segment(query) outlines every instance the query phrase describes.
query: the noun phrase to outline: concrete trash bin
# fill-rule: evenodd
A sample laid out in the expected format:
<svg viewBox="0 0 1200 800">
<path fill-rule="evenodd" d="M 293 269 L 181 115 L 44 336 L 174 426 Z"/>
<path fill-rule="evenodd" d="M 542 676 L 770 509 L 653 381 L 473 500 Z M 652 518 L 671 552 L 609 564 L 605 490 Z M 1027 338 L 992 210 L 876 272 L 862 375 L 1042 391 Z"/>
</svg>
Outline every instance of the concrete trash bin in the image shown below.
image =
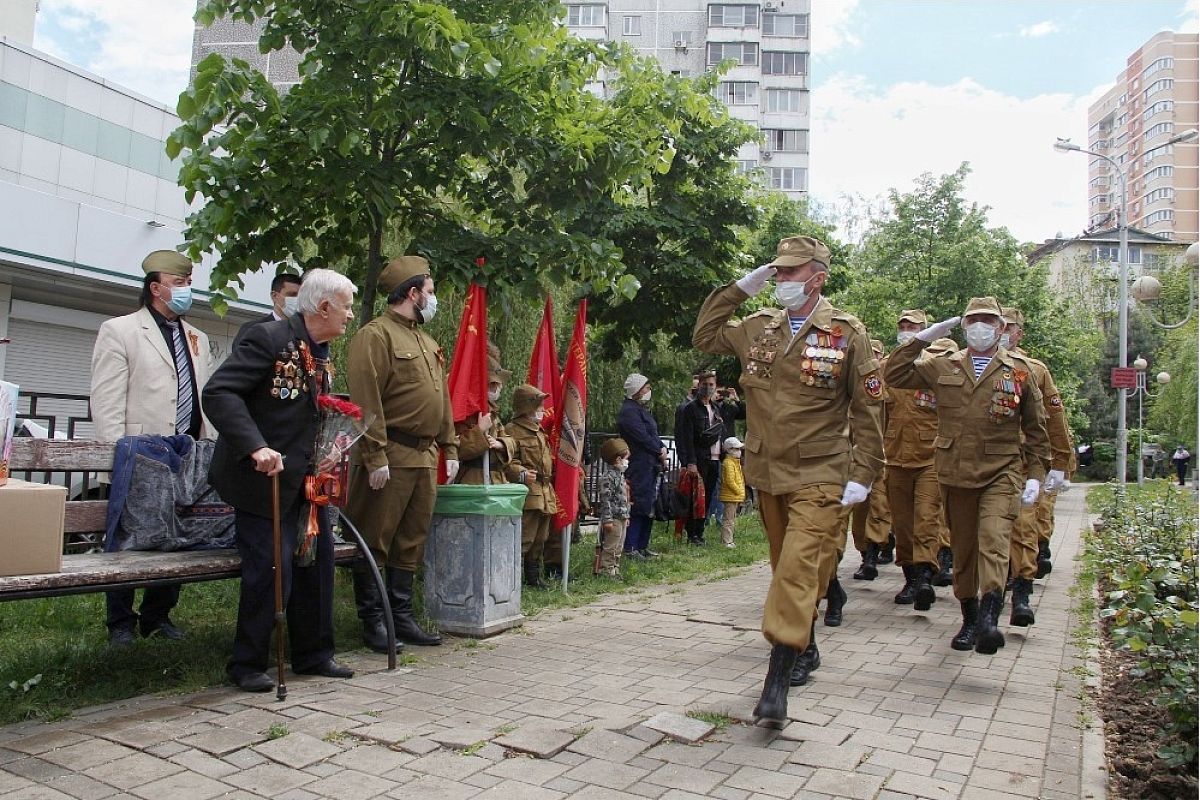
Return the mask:
<svg viewBox="0 0 1200 800">
<path fill-rule="evenodd" d="M 521 608 L 521 522 L 527 487 L 520 484 L 493 485 L 438 485 L 433 519 L 425 550 L 425 613 L 441 631 L 475 637 L 486 637 L 520 624 L 523 619 Z"/>
</svg>

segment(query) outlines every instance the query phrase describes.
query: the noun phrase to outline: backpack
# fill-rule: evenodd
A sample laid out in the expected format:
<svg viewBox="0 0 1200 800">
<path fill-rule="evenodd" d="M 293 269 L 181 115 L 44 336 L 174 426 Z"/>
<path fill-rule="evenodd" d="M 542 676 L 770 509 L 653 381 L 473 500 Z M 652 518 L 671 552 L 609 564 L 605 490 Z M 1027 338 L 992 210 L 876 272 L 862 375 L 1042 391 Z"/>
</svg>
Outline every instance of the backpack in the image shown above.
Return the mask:
<svg viewBox="0 0 1200 800">
<path fill-rule="evenodd" d="M 682 515 L 681 508 L 686 506 L 685 498 L 678 494 L 672 481 L 668 480 L 666 472 L 660 472 L 657 477 L 652 513 L 653 519 L 657 521 L 671 521 Z"/>
</svg>

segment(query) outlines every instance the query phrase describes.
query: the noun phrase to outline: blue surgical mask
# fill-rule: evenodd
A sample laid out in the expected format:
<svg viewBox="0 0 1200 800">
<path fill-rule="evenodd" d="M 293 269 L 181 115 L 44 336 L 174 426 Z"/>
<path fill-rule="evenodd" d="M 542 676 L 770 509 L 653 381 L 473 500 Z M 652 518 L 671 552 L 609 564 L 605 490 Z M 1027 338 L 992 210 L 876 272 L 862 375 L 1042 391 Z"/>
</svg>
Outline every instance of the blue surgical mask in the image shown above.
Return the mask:
<svg viewBox="0 0 1200 800">
<path fill-rule="evenodd" d="M 168 308 L 177 315 L 184 315 L 190 310 L 193 299 L 191 286 L 177 286 L 171 288 L 171 297 L 166 303 Z"/>
</svg>

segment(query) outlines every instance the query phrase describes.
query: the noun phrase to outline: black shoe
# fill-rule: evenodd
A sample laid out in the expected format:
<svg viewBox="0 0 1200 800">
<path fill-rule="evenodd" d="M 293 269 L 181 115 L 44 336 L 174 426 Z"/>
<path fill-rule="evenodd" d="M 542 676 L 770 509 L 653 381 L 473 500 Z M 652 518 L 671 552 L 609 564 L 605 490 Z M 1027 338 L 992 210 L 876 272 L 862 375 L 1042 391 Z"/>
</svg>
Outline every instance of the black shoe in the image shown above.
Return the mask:
<svg viewBox="0 0 1200 800">
<path fill-rule="evenodd" d="M 1014 583 L 1012 598 L 1012 607 L 1010 617 L 1010 625 L 1022 627 L 1027 627 L 1035 624 L 1035 615 L 1029 603 L 1032 586 L 1031 579 L 1017 579 Z"/>
<path fill-rule="evenodd" d="M 185 633 L 174 625 L 169 620 L 157 624 L 147 629 L 143 630 L 143 637 L 148 638 L 159 637 L 171 640 L 182 640 L 187 638 Z"/>
<path fill-rule="evenodd" d="M 876 560 L 878 564 L 888 564 L 893 562 L 896 540 L 894 533 L 889 531 L 887 542 L 879 549 L 878 555 Z"/>
<path fill-rule="evenodd" d="M 824 624 L 829 627 L 837 627 L 841 625 L 843 618 L 843 608 L 847 599 L 847 594 L 835 576 L 828 584 L 825 597 L 826 607 L 824 618 Z"/>
<path fill-rule="evenodd" d="M 132 626 L 122 626 L 113 627 L 109 629 L 108 636 L 108 644 L 113 647 L 123 648 L 132 646 L 135 641 L 135 635 Z"/>
<path fill-rule="evenodd" d="M 382 598 L 377 584 L 365 561 L 352 564 L 353 589 L 357 613 L 363 625 L 363 642 L 370 650 L 380 653 L 388 653 L 388 643 L 386 627 L 384 621 Z M 402 646 L 397 642 L 397 652 Z"/>
<path fill-rule="evenodd" d="M 879 551 L 879 546 L 874 543 L 869 543 L 863 557 L 862 563 L 859 569 L 853 574 L 853 578 L 857 580 L 863 580 L 874 581 L 878 573 L 877 567 Z"/>
<path fill-rule="evenodd" d="M 915 602 L 916 581 L 914 571 L 915 568 L 911 565 L 903 565 L 902 569 L 905 579 L 905 583 L 902 589 L 894 597 L 895 604 L 909 605 Z"/>
<path fill-rule="evenodd" d="M 1036 579 L 1041 579 L 1052 572 L 1053 567 L 1049 542 L 1045 540 L 1040 540 L 1039 543 L 1037 559 L 1037 570 L 1035 576 Z"/>
<path fill-rule="evenodd" d="M 960 601 L 960 607 L 963 623 L 957 634 L 952 638 L 951 645 L 952 649 L 960 651 L 971 651 L 975 646 L 979 602 L 975 597 Z"/>
<path fill-rule="evenodd" d="M 546 588 L 546 584 L 542 580 L 540 565 L 536 562 L 527 560 L 523 564 L 523 582 L 525 586 L 537 589 L 542 589 Z"/>
<path fill-rule="evenodd" d="M 424 631 L 417 623 L 413 614 L 412 596 L 414 572 L 388 567 L 386 571 L 388 594 L 391 607 L 396 640 L 415 646 L 436 646 L 442 644 L 442 636 Z"/>
<path fill-rule="evenodd" d="M 930 582 L 934 570 L 928 565 L 913 566 L 914 575 L 913 590 L 913 603 L 915 611 L 928 611 L 936 600 L 936 594 Z"/>
<path fill-rule="evenodd" d="M 562 564 L 545 564 L 544 568 L 545 572 L 545 579 L 553 581 L 561 581 L 562 577 Z"/>
<path fill-rule="evenodd" d="M 294 670 L 297 674 L 310 675 L 317 675 L 332 678 L 348 679 L 354 675 L 354 670 L 342 664 L 331 658 L 325 662 L 314 667 L 301 670 L 299 669 Z"/>
<path fill-rule="evenodd" d="M 643 558 L 648 559 L 653 559 L 658 558 L 662 555 L 660 553 L 653 551 L 648 548 L 638 551 Z"/>
<path fill-rule="evenodd" d="M 807 647 L 797 656 L 790 675 L 790 685 L 794 687 L 805 685 L 808 681 L 810 673 L 820 667 L 820 655 L 815 639 L 815 621 L 810 631 L 810 641 Z"/>
<path fill-rule="evenodd" d="M 638 550 L 623 551 L 623 558 L 628 559 L 640 560 L 646 558 L 643 552 Z"/>
<path fill-rule="evenodd" d="M 762 721 L 771 727 L 782 728 L 787 722 L 787 698 L 791 674 L 797 655 L 795 649 L 789 646 L 776 644 L 772 647 L 768 669 L 760 699 L 753 712 L 755 723 Z"/>
<path fill-rule="evenodd" d="M 270 691 L 275 688 L 275 683 L 271 680 L 269 676 L 262 672 L 253 672 L 232 678 L 234 682 L 241 691 L 260 693 Z"/>
<path fill-rule="evenodd" d="M 937 559 L 939 567 L 938 572 L 931 582 L 934 587 L 947 587 L 952 585 L 953 581 L 953 562 L 952 551 L 947 547 L 943 547 L 938 550 Z"/>
<path fill-rule="evenodd" d="M 1002 600 L 1001 591 L 993 590 L 983 595 L 979 603 L 979 610 L 976 631 L 975 652 L 987 655 L 992 655 L 1005 644 L 1003 635 L 997 626 Z"/>
<path fill-rule="evenodd" d="M 704 539 L 701 535 L 700 537 L 688 537 L 688 543 L 692 545 L 698 546 L 702 546 L 706 543 Z"/>
</svg>

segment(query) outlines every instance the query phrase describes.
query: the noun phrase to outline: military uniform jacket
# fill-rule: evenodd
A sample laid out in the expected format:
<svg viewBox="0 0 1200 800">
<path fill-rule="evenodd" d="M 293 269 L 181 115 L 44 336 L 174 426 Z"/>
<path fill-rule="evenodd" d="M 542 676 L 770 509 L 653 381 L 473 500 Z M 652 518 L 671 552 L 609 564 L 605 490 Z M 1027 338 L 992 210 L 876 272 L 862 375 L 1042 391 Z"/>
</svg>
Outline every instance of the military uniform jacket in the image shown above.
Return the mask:
<svg viewBox="0 0 1200 800">
<path fill-rule="evenodd" d="M 1018 349 L 1015 352 L 1028 361 L 1033 369 L 1033 375 L 1042 395 L 1046 418 L 1046 426 L 1051 452 L 1050 469 L 1060 470 L 1067 474 L 1071 474 L 1074 451 L 1061 398 L 1051 375 L 1044 362 L 1030 356 Z"/>
<path fill-rule="evenodd" d="M 977 380 L 968 349 L 939 357 L 918 360 L 925 343 L 916 338 L 891 353 L 883 378 L 896 389 L 922 389 L 937 393 L 938 432 L 934 442 L 936 467 L 940 484 L 973 489 L 989 485 L 1007 472 L 1043 481 L 1050 455 L 1042 398 L 1027 360 L 1000 347 Z"/>
<path fill-rule="evenodd" d="M 420 329 L 415 321 L 407 319 L 390 309 L 356 332 L 350 344 L 347 365 L 347 377 L 352 401 L 361 406 L 364 418 L 371 420 L 353 455 L 354 460 L 372 471 L 386 465 L 403 468 L 435 468 L 437 463 L 437 444 L 449 459 L 458 459 L 458 438 L 455 433 L 451 403 L 443 366 L 443 352 L 435 341 Z M 388 429 L 423 441 L 421 446 L 415 447 L 389 440 Z"/>
<path fill-rule="evenodd" d="M 505 432 L 516 441 L 517 455 L 510 461 L 506 469 L 506 475 L 511 482 L 521 482 L 520 472 L 534 469 L 538 474 L 537 480 L 528 486 L 529 491 L 524 506 L 525 511 L 538 511 L 548 514 L 558 513 L 558 505 L 552 477 L 554 461 L 548 438 L 538 422 L 527 416 L 510 420 Z"/>
<path fill-rule="evenodd" d="M 927 389 L 898 389 L 890 385 L 885 388 L 885 424 L 884 445 L 887 465 L 911 469 L 927 467 L 934 463 L 934 443 L 938 430 L 937 396 Z M 887 363 L 885 358 L 884 365 L 885 372 Z"/>
<path fill-rule="evenodd" d="M 464 422 L 455 425 L 459 440 L 458 453 L 461 464 L 457 482 L 461 484 L 476 485 L 483 485 L 483 454 L 489 450 L 488 435 L 483 433 L 476 422 Z M 490 436 L 502 444 L 502 449 L 490 451 L 489 468 L 492 484 L 508 483 L 504 471 L 506 466 L 516 454 L 517 448 L 516 441 L 507 434 L 494 404 L 490 404 L 492 424 Z"/>
<path fill-rule="evenodd" d="M 863 327 L 856 317 L 836 309 L 823 297 L 794 338 L 783 309 L 761 310 L 742 320 L 730 319 L 736 309 L 748 296 L 734 284 L 715 290 L 705 301 L 693 333 L 693 345 L 706 353 L 737 355 L 743 367 L 740 382 L 747 407 L 745 482 L 770 494 L 783 494 L 814 484 L 844 484 L 848 479 L 870 487 L 883 465 L 881 412 L 883 388 L 878 365 Z"/>
</svg>

